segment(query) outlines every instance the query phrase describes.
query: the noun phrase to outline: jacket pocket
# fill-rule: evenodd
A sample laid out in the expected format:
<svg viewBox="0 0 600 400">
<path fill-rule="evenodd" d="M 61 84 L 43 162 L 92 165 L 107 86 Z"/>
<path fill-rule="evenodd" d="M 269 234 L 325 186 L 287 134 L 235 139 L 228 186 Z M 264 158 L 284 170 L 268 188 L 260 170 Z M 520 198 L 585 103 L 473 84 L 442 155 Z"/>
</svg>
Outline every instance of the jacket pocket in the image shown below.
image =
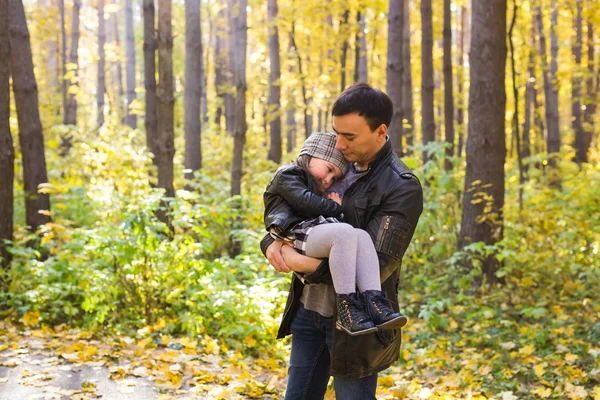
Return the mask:
<svg viewBox="0 0 600 400">
<path fill-rule="evenodd" d="M 377 235 L 376 244 L 376 248 L 378 252 L 385 254 L 399 261 L 401 260 L 408 246 L 410 231 L 410 225 L 405 221 L 393 216 L 383 216 Z"/>
</svg>

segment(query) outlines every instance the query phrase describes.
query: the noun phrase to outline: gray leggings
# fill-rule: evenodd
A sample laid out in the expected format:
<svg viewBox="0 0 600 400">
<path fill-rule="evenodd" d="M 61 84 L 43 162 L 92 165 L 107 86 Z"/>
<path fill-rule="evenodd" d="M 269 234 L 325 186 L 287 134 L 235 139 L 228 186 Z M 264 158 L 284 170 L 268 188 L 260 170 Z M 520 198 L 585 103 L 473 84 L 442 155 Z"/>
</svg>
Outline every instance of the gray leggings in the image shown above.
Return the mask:
<svg viewBox="0 0 600 400">
<path fill-rule="evenodd" d="M 329 223 L 315 226 L 307 236 L 305 252 L 307 256 L 318 258 L 329 258 L 329 264 L 334 287 L 337 294 L 347 294 L 355 292 L 357 285 L 360 292 L 367 290 L 381 290 L 379 262 L 375 248 L 370 236 L 365 230 L 357 229 L 346 223 Z"/>
</svg>

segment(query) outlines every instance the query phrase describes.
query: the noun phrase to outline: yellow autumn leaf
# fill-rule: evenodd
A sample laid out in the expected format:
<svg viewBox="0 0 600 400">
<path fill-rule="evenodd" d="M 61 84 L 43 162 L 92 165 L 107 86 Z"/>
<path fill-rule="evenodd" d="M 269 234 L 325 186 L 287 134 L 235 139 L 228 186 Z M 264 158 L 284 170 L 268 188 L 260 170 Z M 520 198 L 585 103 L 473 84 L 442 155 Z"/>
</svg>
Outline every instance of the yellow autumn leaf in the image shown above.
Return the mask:
<svg viewBox="0 0 600 400">
<path fill-rule="evenodd" d="M 567 392 L 567 396 L 572 400 L 584 399 L 586 398 L 588 394 L 586 390 L 585 390 L 583 386 L 578 386 L 570 384 L 572 383 L 567 383 L 565 387 L 565 391 Z"/>
<path fill-rule="evenodd" d="M 568 363 L 572 363 L 578 360 L 578 356 L 574 354 L 570 353 L 569 353 L 565 355 L 565 359 Z"/>
<path fill-rule="evenodd" d="M 255 347 L 257 343 L 255 339 L 254 338 L 250 336 L 246 336 L 243 342 L 249 347 Z"/>
<path fill-rule="evenodd" d="M 600 386 L 597 386 L 592 390 L 591 395 L 592 396 L 594 400 L 600 400 Z"/>
<path fill-rule="evenodd" d="M 539 364 L 535 366 L 534 371 L 536 376 L 541 379 L 544 373 L 545 373 L 545 369 L 543 364 Z"/>
<path fill-rule="evenodd" d="M 395 382 L 394 378 L 390 375 L 385 375 L 387 376 L 382 376 L 378 378 L 378 385 L 380 385 L 384 387 L 391 387 Z"/>
<path fill-rule="evenodd" d="M 535 347 L 532 345 L 526 345 L 519 350 L 519 353 L 523 355 L 524 356 L 529 356 L 535 352 Z"/>
<path fill-rule="evenodd" d="M 29 327 L 30 327 L 34 326 L 38 324 L 40 320 L 40 313 L 37 311 L 31 311 L 24 314 L 20 321 L 25 325 Z"/>
<path fill-rule="evenodd" d="M 538 387 L 536 388 L 531 390 L 531 392 L 541 398 L 548 398 L 552 393 L 552 389 L 544 387 Z"/>
</svg>

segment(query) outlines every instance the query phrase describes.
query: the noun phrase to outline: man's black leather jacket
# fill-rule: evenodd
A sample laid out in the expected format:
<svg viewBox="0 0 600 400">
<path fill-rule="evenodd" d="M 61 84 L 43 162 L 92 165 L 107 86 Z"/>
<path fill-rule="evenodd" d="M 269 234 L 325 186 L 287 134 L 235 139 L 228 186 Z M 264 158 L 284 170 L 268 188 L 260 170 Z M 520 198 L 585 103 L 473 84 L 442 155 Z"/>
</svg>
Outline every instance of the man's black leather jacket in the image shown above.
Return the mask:
<svg viewBox="0 0 600 400">
<path fill-rule="evenodd" d="M 342 199 L 343 221 L 368 232 L 374 242 L 379 258 L 382 289 L 391 301 L 394 309 L 399 310 L 397 296 L 402 258 L 411 240 L 423 207 L 423 196 L 420 182 L 407 166 L 395 156 L 389 140 L 378 153 L 367 174 L 361 178 L 346 190 Z M 359 336 L 350 336 L 338 330 L 334 330 L 331 354 L 331 375 L 349 378 L 360 378 L 372 375 L 386 369 L 399 359 L 401 336 L 400 330 L 383 331 Z M 325 260 L 314 273 L 304 277 L 304 283 L 294 275 L 278 336 L 282 338 L 290 334 L 290 327 L 298 306 L 304 284 L 330 281 L 327 264 Z M 274 240 L 268 235 L 260 242 L 263 253 Z"/>
<path fill-rule="evenodd" d="M 274 227 L 278 228 L 283 234 L 299 222 L 322 215 L 326 217 L 338 217 L 343 210 L 337 203 L 316 194 L 315 184 L 311 176 L 305 169 L 295 165 L 286 165 L 277 171 L 269 184 L 263 196 L 265 208 L 264 216 L 265 228 L 269 231 Z"/>
</svg>

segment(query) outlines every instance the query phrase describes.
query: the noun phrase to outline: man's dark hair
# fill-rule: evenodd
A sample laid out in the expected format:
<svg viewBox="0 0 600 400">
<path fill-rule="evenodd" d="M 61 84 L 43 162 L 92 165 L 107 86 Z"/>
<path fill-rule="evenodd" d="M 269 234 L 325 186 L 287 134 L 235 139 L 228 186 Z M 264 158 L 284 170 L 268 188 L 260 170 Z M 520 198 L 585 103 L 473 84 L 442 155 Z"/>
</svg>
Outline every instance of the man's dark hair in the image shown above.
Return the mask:
<svg viewBox="0 0 600 400">
<path fill-rule="evenodd" d="M 342 116 L 354 113 L 358 113 L 360 116 L 364 117 L 372 131 L 384 124 L 389 127 L 393 112 L 393 104 L 390 98 L 383 92 L 365 83 L 356 83 L 344 90 L 335 101 L 332 108 L 332 116 Z"/>
</svg>

